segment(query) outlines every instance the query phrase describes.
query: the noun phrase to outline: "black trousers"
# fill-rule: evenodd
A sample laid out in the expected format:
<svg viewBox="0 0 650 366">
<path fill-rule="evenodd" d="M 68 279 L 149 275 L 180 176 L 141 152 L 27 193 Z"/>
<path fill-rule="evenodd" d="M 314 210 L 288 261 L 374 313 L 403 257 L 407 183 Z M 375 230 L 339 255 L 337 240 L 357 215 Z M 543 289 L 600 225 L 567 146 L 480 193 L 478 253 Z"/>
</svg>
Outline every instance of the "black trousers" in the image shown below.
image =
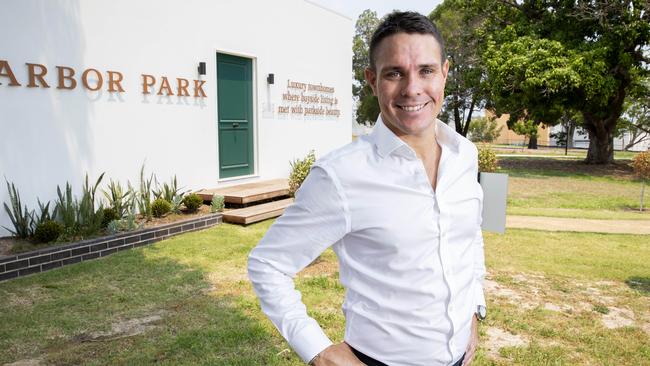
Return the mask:
<svg viewBox="0 0 650 366">
<path fill-rule="evenodd" d="M 366 364 L 368 366 L 388 366 L 388 365 L 384 363 L 374 359 L 362 353 L 351 347 L 353 352 L 359 360 Z M 451 366 L 461 366 L 464 359 L 464 355 L 463 355 L 460 360 L 453 365 Z"/>
</svg>

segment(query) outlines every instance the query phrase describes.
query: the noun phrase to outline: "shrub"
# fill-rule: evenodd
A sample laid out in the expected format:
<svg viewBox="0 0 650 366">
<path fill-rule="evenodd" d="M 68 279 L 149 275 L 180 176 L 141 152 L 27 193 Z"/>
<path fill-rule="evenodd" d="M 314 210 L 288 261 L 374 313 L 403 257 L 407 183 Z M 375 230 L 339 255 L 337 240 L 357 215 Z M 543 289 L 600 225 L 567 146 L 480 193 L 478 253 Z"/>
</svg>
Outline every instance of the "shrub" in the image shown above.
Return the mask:
<svg viewBox="0 0 650 366">
<path fill-rule="evenodd" d="M 203 200 L 198 194 L 192 193 L 193 194 L 186 195 L 183 200 L 183 202 L 186 208 L 190 213 L 195 212 L 197 211 L 199 207 L 203 204 Z"/>
<path fill-rule="evenodd" d="M 51 220 L 47 220 L 38 224 L 35 229 L 34 235 L 37 241 L 42 243 L 46 243 L 54 241 L 62 234 L 63 228 L 61 224 L 55 221 Z"/>
<path fill-rule="evenodd" d="M 171 208 L 171 203 L 166 200 L 162 198 L 159 198 L 154 201 L 153 202 L 151 206 L 153 216 L 159 218 L 170 212 Z"/>
<path fill-rule="evenodd" d="M 478 146 L 478 164 L 479 172 L 492 172 L 496 171 L 497 167 L 497 160 L 496 153 L 487 145 L 482 144 Z"/>
<path fill-rule="evenodd" d="M 26 238 L 32 235 L 33 219 L 33 212 L 29 212 L 25 204 L 23 207 L 20 196 L 13 183 L 6 182 L 11 204 L 11 208 L 5 203 L 3 203 L 5 209 L 14 227 L 14 230 L 3 226 L 6 229 L 12 233 L 12 235 L 21 238 Z"/>
<path fill-rule="evenodd" d="M 291 168 L 291 172 L 289 178 L 289 190 L 291 195 L 293 196 L 307 176 L 309 172 L 311 167 L 316 160 L 315 155 L 312 149 L 304 159 L 297 159 L 290 163 Z"/>
<path fill-rule="evenodd" d="M 108 224 L 107 229 L 110 234 L 114 234 L 126 231 L 130 231 L 144 227 L 144 223 L 137 224 L 136 219 L 135 208 L 133 208 L 124 218 L 117 220 L 112 221 Z"/>
<path fill-rule="evenodd" d="M 472 141 L 477 142 L 491 143 L 499 136 L 503 128 L 503 125 L 497 129 L 498 124 L 495 118 L 481 117 L 470 120 L 469 133 Z"/>
<path fill-rule="evenodd" d="M 113 221 L 116 220 L 120 219 L 121 217 L 118 213 L 117 209 L 113 207 L 103 208 L 103 218 L 101 227 L 104 228 L 108 227 L 108 224 Z"/>
<path fill-rule="evenodd" d="M 223 196 L 216 194 L 214 194 L 211 203 L 211 212 L 214 213 L 223 211 L 224 207 L 224 196 Z"/>
<path fill-rule="evenodd" d="M 644 193 L 646 180 L 650 180 L 650 150 L 645 152 L 640 153 L 635 156 L 632 162 L 632 166 L 637 176 L 641 179 L 642 183 L 640 198 L 640 211 L 643 211 L 644 203 Z"/>
<path fill-rule="evenodd" d="M 64 235 L 72 239 L 78 236 L 91 236 L 99 232 L 102 227 L 104 219 L 104 208 L 102 204 L 96 209 L 96 191 L 103 178 L 104 174 L 103 172 L 92 187 L 89 183 L 88 175 L 86 175 L 82 193 L 81 200 L 77 200 L 72 193 L 72 188 L 70 184 L 66 182 L 66 186 L 65 193 L 61 192 L 61 187 L 57 186 L 58 201 L 56 201 L 55 212 L 56 220 L 63 224 L 64 230 Z"/>
</svg>

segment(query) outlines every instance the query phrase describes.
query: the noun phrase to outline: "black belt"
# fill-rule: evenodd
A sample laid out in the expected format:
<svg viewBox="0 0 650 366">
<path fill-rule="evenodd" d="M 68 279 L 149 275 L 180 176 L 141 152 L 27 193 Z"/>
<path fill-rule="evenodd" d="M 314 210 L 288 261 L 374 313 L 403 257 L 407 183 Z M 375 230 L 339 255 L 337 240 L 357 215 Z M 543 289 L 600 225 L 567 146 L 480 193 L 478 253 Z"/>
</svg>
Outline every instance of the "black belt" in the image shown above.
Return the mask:
<svg viewBox="0 0 650 366">
<path fill-rule="evenodd" d="M 374 359 L 362 353 L 351 347 L 351 348 L 353 352 L 356 356 L 361 361 L 368 366 L 388 366 L 388 365 L 380 361 Z M 465 355 L 463 355 L 460 360 L 453 364 L 452 366 L 461 366 Z"/>
</svg>

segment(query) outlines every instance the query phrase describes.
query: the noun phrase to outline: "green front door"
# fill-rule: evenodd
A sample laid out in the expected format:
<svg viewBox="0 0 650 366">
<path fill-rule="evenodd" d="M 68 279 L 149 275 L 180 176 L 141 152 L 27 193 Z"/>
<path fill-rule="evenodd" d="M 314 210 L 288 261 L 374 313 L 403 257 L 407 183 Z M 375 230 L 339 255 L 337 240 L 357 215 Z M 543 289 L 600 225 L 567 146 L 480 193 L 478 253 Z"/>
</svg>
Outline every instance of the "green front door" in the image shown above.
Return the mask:
<svg viewBox="0 0 650 366">
<path fill-rule="evenodd" d="M 219 178 L 225 178 L 254 174 L 253 145 L 253 100 L 252 77 L 252 59 L 217 53 L 218 128 L 219 160 Z"/>
</svg>

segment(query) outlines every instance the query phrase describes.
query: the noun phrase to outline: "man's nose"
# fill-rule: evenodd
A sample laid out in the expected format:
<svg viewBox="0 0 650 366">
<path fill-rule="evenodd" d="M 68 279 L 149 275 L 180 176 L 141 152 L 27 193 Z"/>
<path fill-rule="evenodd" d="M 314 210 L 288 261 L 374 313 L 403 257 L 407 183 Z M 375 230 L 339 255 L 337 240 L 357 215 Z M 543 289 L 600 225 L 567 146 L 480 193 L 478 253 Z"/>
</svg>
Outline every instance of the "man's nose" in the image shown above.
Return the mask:
<svg viewBox="0 0 650 366">
<path fill-rule="evenodd" d="M 401 80 L 403 81 L 401 93 L 402 96 L 407 97 L 416 96 L 421 94 L 421 84 L 419 79 L 413 73 L 409 73 Z"/>
</svg>

